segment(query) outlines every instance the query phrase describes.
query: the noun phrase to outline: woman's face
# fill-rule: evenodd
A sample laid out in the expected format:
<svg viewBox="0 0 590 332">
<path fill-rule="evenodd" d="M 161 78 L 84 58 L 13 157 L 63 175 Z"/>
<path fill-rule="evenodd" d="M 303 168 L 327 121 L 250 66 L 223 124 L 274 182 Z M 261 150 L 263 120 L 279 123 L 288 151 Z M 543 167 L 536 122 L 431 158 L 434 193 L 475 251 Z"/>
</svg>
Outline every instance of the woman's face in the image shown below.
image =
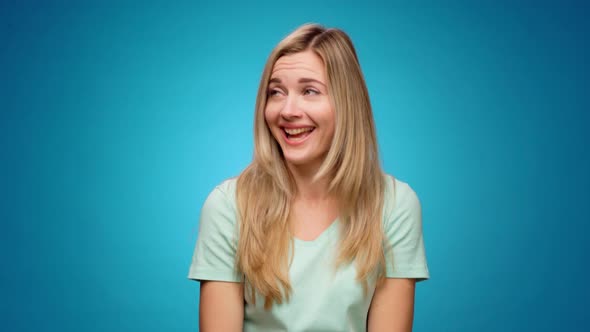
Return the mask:
<svg viewBox="0 0 590 332">
<path fill-rule="evenodd" d="M 268 88 L 265 115 L 266 122 L 274 137 L 281 147 L 286 163 L 296 166 L 312 167 L 317 170 L 323 161 L 330 147 L 335 129 L 335 114 L 328 95 L 326 76 L 324 65 L 320 57 L 312 51 L 306 51 L 280 57 L 274 64 Z"/>
</svg>

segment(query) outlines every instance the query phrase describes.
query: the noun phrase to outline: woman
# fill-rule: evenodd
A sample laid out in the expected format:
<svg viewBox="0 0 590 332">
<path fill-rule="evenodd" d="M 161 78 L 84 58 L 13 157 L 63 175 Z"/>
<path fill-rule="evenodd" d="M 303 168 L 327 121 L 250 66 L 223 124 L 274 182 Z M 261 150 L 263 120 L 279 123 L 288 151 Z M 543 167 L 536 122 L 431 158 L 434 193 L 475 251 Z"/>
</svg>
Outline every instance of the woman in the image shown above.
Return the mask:
<svg viewBox="0 0 590 332">
<path fill-rule="evenodd" d="M 253 162 L 235 179 L 226 180 L 211 192 L 201 211 L 200 232 L 188 278 L 201 281 L 200 302 L 200 331 L 214 331 L 412 331 L 415 282 L 429 278 L 423 242 L 420 203 L 414 191 L 405 183 L 383 173 L 380 166 L 373 118 L 367 90 L 352 42 L 343 31 L 309 24 L 300 27 L 280 42 L 272 52 L 265 66 L 257 95 L 254 132 L 255 146 Z"/>
</svg>

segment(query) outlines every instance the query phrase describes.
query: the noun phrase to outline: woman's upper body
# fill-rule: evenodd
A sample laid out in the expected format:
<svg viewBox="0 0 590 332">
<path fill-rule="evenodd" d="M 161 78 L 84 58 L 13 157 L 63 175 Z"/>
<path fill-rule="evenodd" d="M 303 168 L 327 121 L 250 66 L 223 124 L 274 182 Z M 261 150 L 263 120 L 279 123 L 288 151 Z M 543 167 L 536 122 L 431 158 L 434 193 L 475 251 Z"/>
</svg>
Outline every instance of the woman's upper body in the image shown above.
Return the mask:
<svg viewBox="0 0 590 332">
<path fill-rule="evenodd" d="M 264 310 L 264 300 L 259 298 L 254 305 L 250 297 L 240 289 L 234 290 L 235 295 L 242 298 L 243 331 L 364 331 L 375 288 L 375 282 L 371 282 L 366 297 L 360 283 L 355 280 L 356 270 L 353 263 L 334 270 L 333 266 L 339 237 L 339 222 L 337 218 L 313 240 L 304 240 L 294 236 L 294 253 L 289 272 L 293 293 L 288 303 L 274 304 L 270 310 Z M 199 235 L 189 274 L 190 279 L 228 282 L 227 286 L 237 288 L 243 287 L 244 278 L 235 269 L 238 229 L 236 199 L 236 179 L 230 179 L 223 182 L 212 191 L 202 208 Z M 416 194 L 408 184 L 390 176 L 384 176 L 386 187 L 383 214 L 383 227 L 386 238 L 392 247 L 386 261 L 386 278 L 394 278 L 402 282 L 407 279 L 426 280 L 429 276 L 423 240 L 420 203 Z M 214 319 L 228 322 L 234 317 L 219 313 Z M 391 305 L 384 305 L 384 309 L 392 311 L 391 316 L 398 314 Z M 223 306 L 227 308 L 228 298 L 222 298 Z"/>
<path fill-rule="evenodd" d="M 422 233 L 420 204 L 415 193 L 407 184 L 385 175 L 380 167 L 374 122 L 367 89 L 351 39 L 341 30 L 324 28 L 318 25 L 304 25 L 286 37 L 271 53 L 263 72 L 256 101 L 253 161 L 237 178 L 224 182 L 211 193 L 202 210 L 199 236 L 189 277 L 201 281 L 200 324 L 202 331 L 365 331 L 410 331 L 412 326 L 415 281 L 428 278 Z"/>
</svg>

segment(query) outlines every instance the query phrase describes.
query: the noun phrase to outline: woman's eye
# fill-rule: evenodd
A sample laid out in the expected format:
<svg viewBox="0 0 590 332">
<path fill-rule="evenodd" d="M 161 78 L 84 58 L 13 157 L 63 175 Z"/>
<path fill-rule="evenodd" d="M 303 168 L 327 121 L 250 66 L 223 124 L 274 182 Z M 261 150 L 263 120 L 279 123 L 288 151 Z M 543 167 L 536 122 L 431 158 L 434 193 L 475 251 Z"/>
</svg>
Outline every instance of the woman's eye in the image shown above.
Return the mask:
<svg viewBox="0 0 590 332">
<path fill-rule="evenodd" d="M 276 96 L 280 94 L 280 91 L 277 89 L 271 89 L 270 91 L 269 89 L 268 96 L 271 97 Z"/>
<path fill-rule="evenodd" d="M 304 94 L 307 95 L 315 95 L 319 94 L 319 91 L 318 91 L 314 89 L 308 88 L 304 90 Z"/>
</svg>

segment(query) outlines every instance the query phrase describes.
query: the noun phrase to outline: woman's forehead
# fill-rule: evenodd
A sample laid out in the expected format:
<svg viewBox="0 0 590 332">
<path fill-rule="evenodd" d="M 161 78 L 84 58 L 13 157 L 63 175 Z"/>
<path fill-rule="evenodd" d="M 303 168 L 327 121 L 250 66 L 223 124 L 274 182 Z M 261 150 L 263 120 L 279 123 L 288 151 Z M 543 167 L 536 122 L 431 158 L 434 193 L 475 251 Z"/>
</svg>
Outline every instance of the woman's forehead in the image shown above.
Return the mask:
<svg viewBox="0 0 590 332">
<path fill-rule="evenodd" d="M 280 78 L 283 76 L 298 76 L 302 75 L 325 82 L 325 71 L 322 59 L 312 51 L 306 51 L 287 55 L 280 57 L 275 63 L 271 74 L 271 78 Z"/>
</svg>

